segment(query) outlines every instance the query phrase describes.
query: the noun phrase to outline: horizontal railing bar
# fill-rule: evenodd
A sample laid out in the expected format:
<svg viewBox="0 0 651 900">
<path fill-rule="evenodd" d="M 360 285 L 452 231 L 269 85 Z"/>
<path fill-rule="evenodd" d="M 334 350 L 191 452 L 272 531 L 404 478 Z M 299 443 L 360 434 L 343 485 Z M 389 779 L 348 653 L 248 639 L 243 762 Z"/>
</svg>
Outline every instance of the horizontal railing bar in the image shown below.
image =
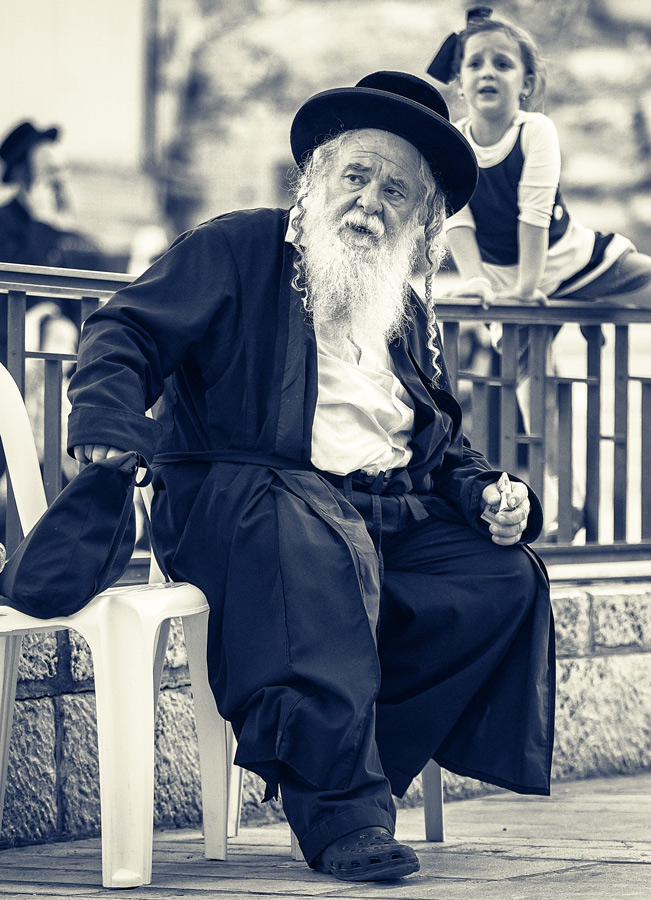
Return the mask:
<svg viewBox="0 0 651 900">
<path fill-rule="evenodd" d="M 546 544 L 538 541 L 534 545 L 537 553 L 550 565 L 565 563 L 570 563 L 578 559 L 587 562 L 591 561 L 608 562 L 630 562 L 642 559 L 651 560 L 651 541 L 643 541 L 636 543 L 628 543 L 621 541 L 615 541 L 607 544 L 592 543 L 578 546 L 565 544 Z"/>
<path fill-rule="evenodd" d="M 521 305 L 516 302 L 498 300 L 486 311 L 477 300 L 471 299 L 463 302 L 445 298 L 436 301 L 437 317 L 443 322 L 458 320 L 482 324 L 486 322 L 496 322 L 526 325 L 552 324 L 556 325 L 570 322 L 587 325 L 644 323 L 651 324 L 651 309 L 612 306 L 552 300 L 547 306 L 531 306 Z"/>
<path fill-rule="evenodd" d="M 134 276 L 127 274 L 103 272 L 95 272 L 86 270 L 61 269 L 38 266 L 22 266 L 4 263 L 0 263 L 0 293 L 6 293 L 11 290 L 22 290 L 37 298 L 64 296 L 71 299 L 80 299 L 91 294 L 105 300 L 122 287 L 131 282 Z"/>
<path fill-rule="evenodd" d="M 43 351 L 25 351 L 25 359 L 53 360 L 65 362 L 76 362 L 77 358 L 76 354 L 55 353 Z"/>
<path fill-rule="evenodd" d="M 649 483 L 646 461 L 651 455 L 651 429 L 645 426 L 651 404 L 651 377 L 632 375 L 621 361 L 630 357 L 624 338 L 632 326 L 651 324 L 651 309 L 558 300 L 543 306 L 522 304 L 514 300 L 497 301 L 486 311 L 478 301 L 443 298 L 437 301 L 437 312 L 446 344 L 446 359 L 453 385 L 463 384 L 469 407 L 468 431 L 473 445 L 485 452 L 497 467 L 508 462 L 507 468 L 524 477 L 540 496 L 550 441 L 561 459 L 557 468 L 559 512 L 551 505 L 550 521 L 556 516 L 558 542 L 537 542 L 535 547 L 548 564 L 633 561 L 641 565 L 647 558 L 651 567 L 651 502 L 643 499 Z M 76 355 L 35 350 L 24 352 L 26 301 L 69 299 L 79 303 L 79 316 L 82 320 L 115 292 L 133 280 L 132 275 L 0 264 L 0 314 L 7 317 L 9 336 L 9 370 L 24 389 L 25 359 L 46 361 L 44 367 L 62 366 L 65 379 Z M 546 349 L 555 328 L 570 323 L 584 326 L 585 354 L 578 378 L 552 373 L 547 370 Z M 474 372 L 464 358 L 465 369 L 459 369 L 462 326 L 484 331 L 490 321 L 503 326 L 502 350 Z M 61 463 L 51 459 L 61 441 L 60 373 L 46 372 L 48 418 L 46 424 L 48 465 L 55 491 L 60 472 L 50 467 Z M 626 476 L 626 434 L 623 429 L 630 415 L 637 428 L 638 412 L 630 404 L 637 403 L 638 387 L 628 399 L 622 387 L 640 383 L 643 397 L 642 433 L 633 437 L 643 445 L 639 458 L 631 463 L 631 479 Z M 613 381 L 610 343 L 602 353 L 600 325 L 608 324 L 626 332 L 615 339 L 620 348 L 620 367 L 615 367 L 619 385 Z M 553 433 L 554 416 L 545 393 L 554 387 L 568 394 L 559 440 Z M 574 501 L 585 509 L 585 544 L 573 544 Z M 515 402 L 516 385 L 520 392 L 525 364 L 530 378 L 528 412 Z M 603 405 L 616 387 L 619 392 L 618 419 L 611 421 L 611 408 Z M 643 543 L 626 542 L 629 504 L 633 511 L 632 541 L 641 536 Z M 585 499 L 573 495 L 575 469 L 586 492 Z M 577 433 L 575 460 L 571 430 L 577 424 L 585 434 L 585 449 Z M 620 523 L 613 532 L 614 498 L 619 504 L 615 519 Z M 519 357 L 527 341 L 528 363 Z M 578 413 L 572 408 L 576 384 Z M 32 389 L 39 383 L 36 377 L 27 385 Z"/>
</svg>

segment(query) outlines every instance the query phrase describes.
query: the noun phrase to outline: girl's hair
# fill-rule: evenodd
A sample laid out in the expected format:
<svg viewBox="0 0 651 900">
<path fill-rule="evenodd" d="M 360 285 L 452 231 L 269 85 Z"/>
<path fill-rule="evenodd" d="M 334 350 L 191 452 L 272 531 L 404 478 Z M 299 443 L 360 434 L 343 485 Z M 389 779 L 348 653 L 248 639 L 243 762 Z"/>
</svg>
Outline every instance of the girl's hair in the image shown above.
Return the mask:
<svg viewBox="0 0 651 900">
<path fill-rule="evenodd" d="M 465 55 L 465 49 L 468 38 L 480 32 L 501 31 L 511 38 L 518 44 L 526 75 L 531 76 L 533 80 L 532 92 L 527 99 L 543 97 L 546 80 L 543 62 L 536 44 L 532 36 L 524 29 L 519 26 L 505 20 L 486 17 L 469 18 L 465 29 L 458 34 L 458 39 L 452 65 L 455 78 L 459 76 L 462 62 Z"/>
<path fill-rule="evenodd" d="M 446 204 L 445 197 L 434 176 L 429 165 L 421 154 L 419 164 L 419 179 L 421 187 L 419 202 L 424 227 L 425 249 L 425 304 L 427 316 L 427 343 L 434 372 L 432 383 L 435 387 L 440 380 L 441 368 L 438 359 L 440 352 L 437 343 L 438 327 L 432 289 L 432 280 L 447 252 L 440 238 L 446 216 Z M 349 130 L 326 138 L 310 155 L 302 168 L 296 168 L 290 178 L 293 196 L 298 211 L 293 221 L 296 232 L 295 242 L 299 249 L 293 267 L 295 272 L 291 286 L 302 295 L 303 303 L 307 303 L 307 290 L 301 244 L 303 219 L 305 215 L 304 201 L 319 176 L 329 165 L 350 136 Z"/>
</svg>

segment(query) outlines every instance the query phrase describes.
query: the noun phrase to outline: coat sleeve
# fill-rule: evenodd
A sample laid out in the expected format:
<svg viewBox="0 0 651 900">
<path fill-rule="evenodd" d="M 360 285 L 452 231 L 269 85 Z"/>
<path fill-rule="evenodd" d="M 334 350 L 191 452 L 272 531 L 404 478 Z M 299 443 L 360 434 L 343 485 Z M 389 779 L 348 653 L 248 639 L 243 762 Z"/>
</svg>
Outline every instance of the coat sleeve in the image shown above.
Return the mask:
<svg viewBox="0 0 651 900">
<path fill-rule="evenodd" d="M 77 369 L 71 380 L 69 393 L 72 409 L 68 423 L 68 448 L 87 443 L 99 443 L 140 452 L 148 459 L 153 456 L 160 433 L 160 425 L 145 414 L 162 394 L 166 378 L 182 364 L 198 341 L 212 328 L 217 328 L 225 309 L 233 310 L 237 303 L 222 302 L 227 298 L 235 299 L 238 292 L 237 270 L 227 241 L 221 229 L 212 223 L 182 235 L 151 268 L 130 285 L 118 292 L 85 322 L 80 343 Z"/>
<path fill-rule="evenodd" d="M 487 534 L 488 524 L 480 518 L 483 508 L 482 493 L 487 484 L 498 481 L 502 471 L 494 468 L 481 452 L 473 448 L 464 432 L 461 408 L 449 389 L 449 377 L 441 342 L 437 336 L 438 360 L 441 372 L 438 388 L 431 396 L 437 407 L 449 417 L 451 424 L 447 447 L 437 468 L 432 474 L 432 490 L 457 508 L 472 527 L 481 533 Z M 531 488 L 527 485 L 531 507 L 527 527 L 521 539 L 523 543 L 534 541 L 542 531 L 543 513 L 540 501 Z M 423 372 L 432 375 L 431 355 L 424 341 L 416 333 L 412 335 L 412 350 Z M 513 482 L 523 480 L 512 474 L 508 473 Z"/>
</svg>

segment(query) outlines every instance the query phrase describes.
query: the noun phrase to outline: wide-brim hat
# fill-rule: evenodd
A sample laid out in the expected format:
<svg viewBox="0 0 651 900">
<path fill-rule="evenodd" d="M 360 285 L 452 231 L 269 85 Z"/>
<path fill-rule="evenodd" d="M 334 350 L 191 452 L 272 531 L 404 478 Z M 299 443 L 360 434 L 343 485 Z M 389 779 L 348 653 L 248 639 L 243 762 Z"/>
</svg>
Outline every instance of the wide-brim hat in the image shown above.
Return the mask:
<svg viewBox="0 0 651 900">
<path fill-rule="evenodd" d="M 368 128 L 384 130 L 402 137 L 418 149 L 428 163 L 446 197 L 448 212 L 452 214 L 465 206 L 473 194 L 478 178 L 478 168 L 474 152 L 462 134 L 450 123 L 448 108 L 441 94 L 432 86 L 418 77 L 403 72 L 381 71 L 366 76 L 354 86 L 328 90 L 317 94 L 308 99 L 297 112 L 291 128 L 290 141 L 295 160 L 300 165 L 315 148 L 326 139 L 342 131 Z"/>
<path fill-rule="evenodd" d="M 11 180 L 13 166 L 25 159 L 31 148 L 43 141 L 55 141 L 59 135 L 59 129 L 54 126 L 44 130 L 39 130 L 30 121 L 25 121 L 10 132 L 0 146 L 0 157 L 6 166 L 2 178 L 4 184 Z"/>
</svg>

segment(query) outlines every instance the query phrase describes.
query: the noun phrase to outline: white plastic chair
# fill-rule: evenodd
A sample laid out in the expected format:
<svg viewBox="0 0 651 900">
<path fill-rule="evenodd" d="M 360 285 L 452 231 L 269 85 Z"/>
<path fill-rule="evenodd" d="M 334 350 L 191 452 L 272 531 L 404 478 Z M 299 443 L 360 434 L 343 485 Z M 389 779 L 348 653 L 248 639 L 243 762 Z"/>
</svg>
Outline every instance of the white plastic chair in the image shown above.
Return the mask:
<svg viewBox="0 0 651 900">
<path fill-rule="evenodd" d="M 154 728 L 155 710 L 171 617 L 182 619 L 194 700 L 202 776 L 205 852 L 207 858 L 226 859 L 229 772 L 233 753 L 231 729 L 218 714 L 208 681 L 206 651 L 208 605 L 202 591 L 187 583 L 155 583 L 157 568 L 154 564 L 148 585 L 114 587 L 95 597 L 83 609 L 73 615 L 41 620 L 0 605 L 0 823 L 5 794 L 10 739 L 22 636 L 71 628 L 81 634 L 90 646 L 94 668 L 99 758 L 103 886 L 123 888 L 150 883 L 152 868 L 154 776 Z M 46 499 L 31 428 L 20 391 L 8 371 L 0 364 L 0 433 L 22 530 L 25 535 L 46 509 Z M 231 828 L 235 828 L 234 814 L 231 810 Z"/>
</svg>

